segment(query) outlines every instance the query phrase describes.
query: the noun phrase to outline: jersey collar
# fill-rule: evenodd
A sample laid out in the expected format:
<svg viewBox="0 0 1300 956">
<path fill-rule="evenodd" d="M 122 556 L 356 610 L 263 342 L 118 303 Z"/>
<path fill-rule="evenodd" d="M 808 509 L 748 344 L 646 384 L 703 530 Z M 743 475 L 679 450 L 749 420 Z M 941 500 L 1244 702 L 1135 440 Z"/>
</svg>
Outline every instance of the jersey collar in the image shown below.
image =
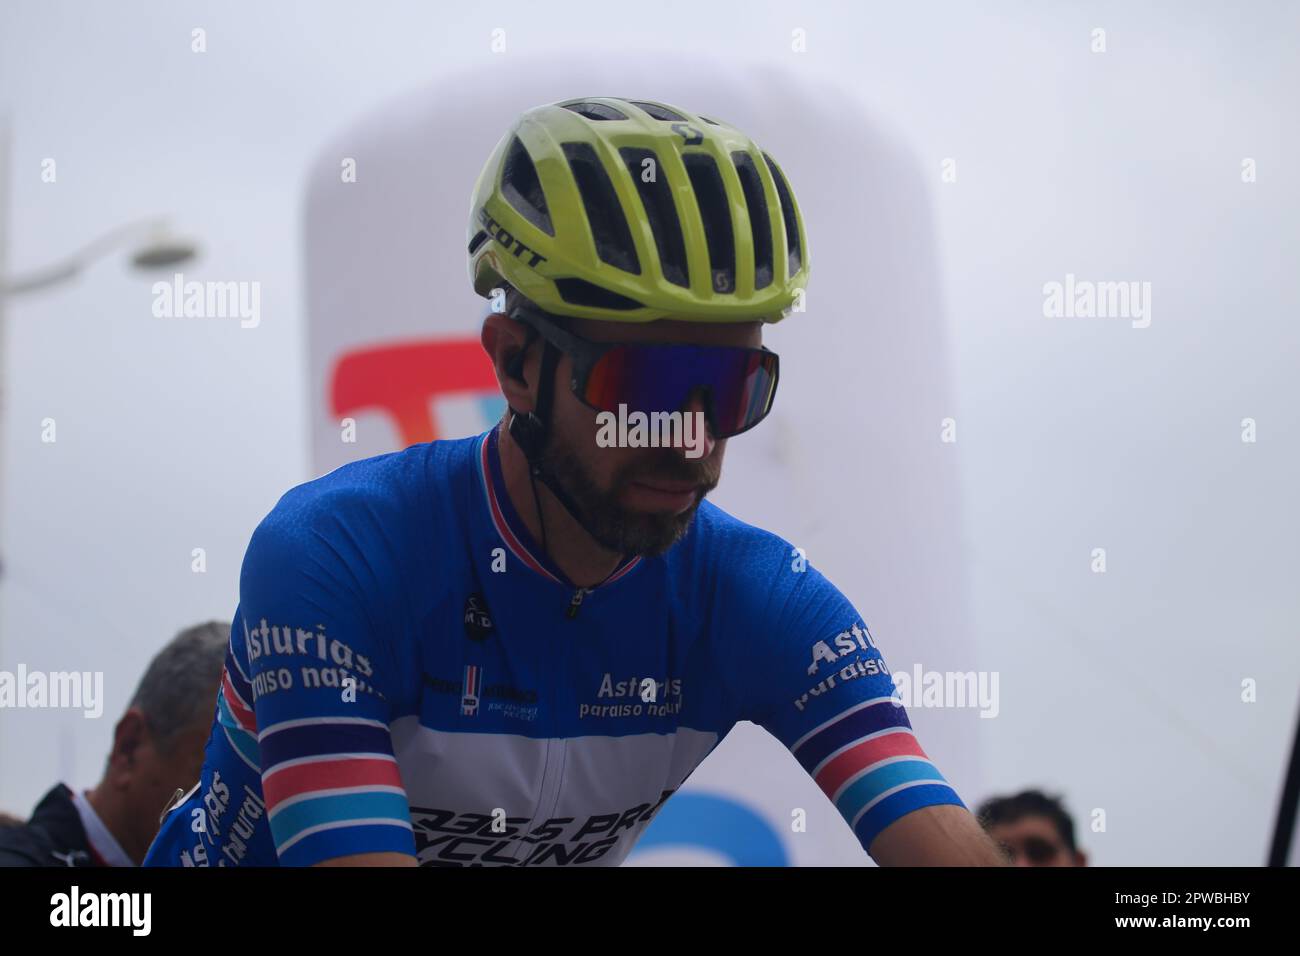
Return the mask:
<svg viewBox="0 0 1300 956">
<path fill-rule="evenodd" d="M 538 545 L 511 501 L 506 489 L 499 453 L 499 423 L 485 435 L 480 443 L 479 458 L 481 477 L 489 514 L 495 530 L 512 554 L 532 570 L 556 583 L 572 588 L 577 587 Z M 637 556 L 623 562 L 598 587 L 602 587 L 620 579 L 640 564 L 641 558 Z"/>
</svg>

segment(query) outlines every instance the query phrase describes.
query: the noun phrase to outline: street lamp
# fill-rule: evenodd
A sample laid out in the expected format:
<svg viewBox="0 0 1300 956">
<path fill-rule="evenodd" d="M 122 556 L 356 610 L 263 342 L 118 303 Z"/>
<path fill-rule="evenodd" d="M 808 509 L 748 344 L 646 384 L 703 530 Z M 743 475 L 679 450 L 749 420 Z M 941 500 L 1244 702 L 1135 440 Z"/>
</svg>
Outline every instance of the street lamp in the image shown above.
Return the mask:
<svg viewBox="0 0 1300 956">
<path fill-rule="evenodd" d="M 168 267 L 191 260 L 198 254 L 196 244 L 172 232 L 166 220 L 154 218 L 126 224 L 109 231 L 66 258 L 50 265 L 15 277 L 0 276 L 0 297 L 8 298 L 50 287 L 75 278 L 89 265 L 121 246 L 132 246 L 131 262 L 138 269 L 150 269 Z"/>
<path fill-rule="evenodd" d="M 4 347 L 7 336 L 5 317 L 7 301 L 12 297 L 50 288 L 75 278 L 93 263 L 124 247 L 130 249 L 130 261 L 135 268 L 145 270 L 170 267 L 196 258 L 198 250 L 195 243 L 174 233 L 166 220 L 158 217 L 128 223 L 110 230 L 67 257 L 47 266 L 16 276 L 7 275 L 9 161 L 11 157 L 9 127 L 6 117 L 0 115 L 0 508 L 3 508 L 3 442 L 6 412 L 3 396 L 5 365 Z M 0 554 L 0 576 L 4 570 Z"/>
</svg>

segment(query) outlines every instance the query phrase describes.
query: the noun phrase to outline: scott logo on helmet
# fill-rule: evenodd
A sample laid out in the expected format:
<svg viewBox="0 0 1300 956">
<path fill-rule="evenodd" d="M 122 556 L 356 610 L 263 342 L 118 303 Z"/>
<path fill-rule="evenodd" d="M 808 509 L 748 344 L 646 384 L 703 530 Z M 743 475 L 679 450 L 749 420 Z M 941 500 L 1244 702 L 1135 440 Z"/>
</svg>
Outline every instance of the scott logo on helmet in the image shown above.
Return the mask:
<svg viewBox="0 0 1300 956">
<path fill-rule="evenodd" d="M 502 225 L 489 215 L 485 207 L 480 207 L 478 217 L 485 231 L 495 240 L 517 258 L 523 259 L 524 253 L 528 253 L 527 265 L 531 268 L 535 268 L 539 263 L 547 261 L 546 257 L 542 256 L 515 237 Z"/>
</svg>

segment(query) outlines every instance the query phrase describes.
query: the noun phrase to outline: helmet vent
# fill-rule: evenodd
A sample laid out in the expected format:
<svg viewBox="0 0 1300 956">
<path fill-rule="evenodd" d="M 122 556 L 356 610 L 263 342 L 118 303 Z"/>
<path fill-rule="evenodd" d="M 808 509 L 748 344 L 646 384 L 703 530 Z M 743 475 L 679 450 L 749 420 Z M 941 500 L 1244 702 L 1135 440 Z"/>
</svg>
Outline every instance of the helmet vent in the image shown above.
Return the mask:
<svg viewBox="0 0 1300 956">
<path fill-rule="evenodd" d="M 640 274 L 640 266 L 630 231 L 614 188 L 593 147 L 586 142 L 563 143 L 563 149 L 576 183 L 596 245 L 597 254 L 602 261 L 633 274 Z"/>
<path fill-rule="evenodd" d="M 616 120 L 627 120 L 627 116 L 619 110 L 601 103 L 581 102 L 562 104 L 564 108 L 568 109 L 591 120 L 603 121 Z"/>
<path fill-rule="evenodd" d="M 793 276 L 800 270 L 802 258 L 802 244 L 792 196 L 783 174 L 768 154 L 764 153 L 764 158 L 773 176 L 781 207 L 787 241 L 789 274 Z"/>
<path fill-rule="evenodd" d="M 635 106 L 641 109 L 656 120 L 667 121 L 682 122 L 686 121 L 686 117 L 670 109 L 654 103 L 638 101 L 629 101 Z"/>
<path fill-rule="evenodd" d="M 488 238 L 487 232 L 482 230 L 478 230 L 470 242 L 468 248 L 468 252 L 472 257 Z"/>
<path fill-rule="evenodd" d="M 632 310 L 641 308 L 642 304 L 630 298 L 618 294 L 582 279 L 573 277 L 554 280 L 556 287 L 565 302 L 575 305 L 609 309 Z"/>
<path fill-rule="evenodd" d="M 721 124 L 717 121 L 710 118 L 703 116 L 698 117 L 704 122 L 708 124 L 717 126 Z"/>
<path fill-rule="evenodd" d="M 736 151 L 731 154 L 743 191 L 749 216 L 755 265 L 754 270 L 754 289 L 762 289 L 771 283 L 774 275 L 772 234 L 767 204 L 758 170 L 751 156 L 746 151 Z"/>
<path fill-rule="evenodd" d="M 689 287 L 689 271 L 680 223 L 670 187 L 661 169 L 657 169 L 657 158 L 652 150 L 626 146 L 620 153 L 636 186 L 650 226 L 658 253 L 662 273 L 667 280 L 682 287 Z M 643 174 L 646 159 L 656 162 L 654 180 L 645 182 Z"/>
<path fill-rule="evenodd" d="M 700 211 L 709 254 L 713 292 L 730 293 L 735 291 L 735 258 L 734 239 L 729 206 L 720 174 L 711 154 L 688 154 L 681 157 L 686 167 Z"/>
<path fill-rule="evenodd" d="M 506 155 L 502 175 L 502 193 L 511 206 L 533 225 L 553 236 L 554 231 L 550 218 L 545 196 L 532 160 L 519 138 L 515 136 Z"/>
</svg>

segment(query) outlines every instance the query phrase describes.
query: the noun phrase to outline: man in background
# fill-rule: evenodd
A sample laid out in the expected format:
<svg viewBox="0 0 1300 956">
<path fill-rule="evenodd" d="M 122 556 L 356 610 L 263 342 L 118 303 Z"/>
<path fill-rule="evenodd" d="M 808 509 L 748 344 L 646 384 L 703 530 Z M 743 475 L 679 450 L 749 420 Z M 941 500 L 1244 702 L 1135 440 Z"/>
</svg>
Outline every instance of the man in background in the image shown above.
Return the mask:
<svg viewBox="0 0 1300 956">
<path fill-rule="evenodd" d="M 1072 867 L 1087 865 L 1087 854 L 1078 849 L 1075 840 L 1074 823 L 1059 797 L 1050 797 L 1037 790 L 1028 790 L 1012 796 L 991 798 L 980 806 L 977 816 L 986 831 L 1016 866 Z"/>
<path fill-rule="evenodd" d="M 0 828 L 0 866 L 138 866 L 158 829 L 161 813 L 178 789 L 190 788 L 199 779 L 229 637 L 229 625 L 213 621 L 184 630 L 153 658 L 127 709 L 115 726 L 113 745 L 100 783 L 91 790 L 76 792 L 60 782 L 42 798 L 25 824 Z"/>
</svg>

